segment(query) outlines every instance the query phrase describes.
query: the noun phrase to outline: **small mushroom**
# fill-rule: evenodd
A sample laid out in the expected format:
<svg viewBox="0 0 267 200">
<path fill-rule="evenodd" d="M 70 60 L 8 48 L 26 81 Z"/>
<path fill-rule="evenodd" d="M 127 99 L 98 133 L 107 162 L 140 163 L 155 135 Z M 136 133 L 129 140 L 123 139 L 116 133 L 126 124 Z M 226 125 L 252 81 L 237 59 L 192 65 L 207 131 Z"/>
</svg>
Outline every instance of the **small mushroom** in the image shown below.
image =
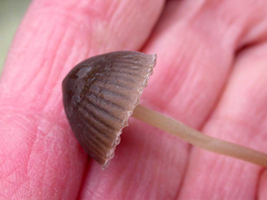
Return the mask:
<svg viewBox="0 0 267 200">
<path fill-rule="evenodd" d="M 230 156 L 263 166 L 267 167 L 267 155 L 263 153 L 235 144 L 210 137 L 199 132 L 189 127 L 178 121 L 138 104 L 140 96 L 145 87 L 156 63 L 156 55 L 148 55 L 139 52 L 125 51 L 118 51 L 96 56 L 88 59 L 80 63 L 71 70 L 65 78 L 62 85 L 63 91 L 63 100 L 65 112 L 72 130 L 84 150 L 104 168 L 105 168 L 113 157 L 116 146 L 120 143 L 120 135 L 124 127 L 128 125 L 128 118 L 132 116 L 162 130 L 179 137 L 189 143 L 209 151 Z"/>
</svg>

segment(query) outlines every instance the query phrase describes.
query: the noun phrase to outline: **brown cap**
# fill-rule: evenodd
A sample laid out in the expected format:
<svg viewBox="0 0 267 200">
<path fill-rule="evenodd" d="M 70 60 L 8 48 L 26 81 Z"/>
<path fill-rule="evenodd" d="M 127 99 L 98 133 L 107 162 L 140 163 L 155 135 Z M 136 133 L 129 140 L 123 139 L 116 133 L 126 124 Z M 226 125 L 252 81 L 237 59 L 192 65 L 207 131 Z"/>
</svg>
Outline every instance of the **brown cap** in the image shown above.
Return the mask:
<svg viewBox="0 0 267 200">
<path fill-rule="evenodd" d="M 63 81 L 63 100 L 65 111 L 71 127 L 77 139 L 85 151 L 102 166 L 106 167 L 109 162 L 113 157 L 116 146 L 120 141 L 120 135 L 123 128 L 128 125 L 128 119 L 139 102 L 140 96 L 151 74 L 156 63 L 156 55 L 148 55 L 139 52 L 125 51 L 118 51 L 96 56 L 88 59 L 80 63 L 72 69 Z"/>
</svg>

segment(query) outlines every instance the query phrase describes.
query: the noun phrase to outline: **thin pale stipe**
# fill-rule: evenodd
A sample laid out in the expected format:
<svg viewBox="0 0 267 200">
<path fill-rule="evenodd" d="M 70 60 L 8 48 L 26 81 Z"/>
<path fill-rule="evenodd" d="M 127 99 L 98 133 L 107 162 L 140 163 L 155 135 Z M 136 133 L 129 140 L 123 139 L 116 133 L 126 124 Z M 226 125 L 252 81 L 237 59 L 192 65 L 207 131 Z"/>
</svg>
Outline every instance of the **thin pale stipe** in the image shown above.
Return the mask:
<svg viewBox="0 0 267 200">
<path fill-rule="evenodd" d="M 184 140 L 191 144 L 209 151 L 237 158 L 246 161 L 262 166 L 267 167 L 267 154 L 239 145 L 228 142 L 221 140 L 205 135 L 198 131 L 192 128 L 188 127 L 182 123 L 164 115 L 155 111 L 149 109 L 139 104 L 134 110 L 132 115 L 133 117 L 169 133 L 179 137 Z"/>
</svg>

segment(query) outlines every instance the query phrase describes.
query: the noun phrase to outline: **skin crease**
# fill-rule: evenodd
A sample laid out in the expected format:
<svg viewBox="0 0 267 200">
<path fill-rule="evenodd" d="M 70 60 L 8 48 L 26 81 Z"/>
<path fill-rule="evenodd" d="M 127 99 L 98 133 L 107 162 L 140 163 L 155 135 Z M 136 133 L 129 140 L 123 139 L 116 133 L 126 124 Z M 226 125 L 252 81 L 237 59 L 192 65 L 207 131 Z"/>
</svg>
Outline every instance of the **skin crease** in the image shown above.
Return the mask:
<svg viewBox="0 0 267 200">
<path fill-rule="evenodd" d="M 81 60 L 97 54 L 118 50 L 141 50 L 146 53 L 158 53 L 158 62 L 141 99 L 144 105 L 173 117 L 214 137 L 241 144 L 267 153 L 267 105 L 267 81 L 266 55 L 267 47 L 267 1 L 259 0 L 218 1 L 208 0 L 169 1 L 157 0 L 138 1 L 122 0 L 112 1 L 64 0 L 36 0 L 31 5 L 16 35 L 8 56 L 0 82 L 0 199 L 185 199 L 249 199 L 267 199 L 267 170 L 255 165 L 195 148 L 172 136 L 134 119 L 130 119 L 130 126 L 124 129 L 121 144 L 117 147 L 116 154 L 109 167 L 103 172 L 98 164 L 87 157 L 79 145 L 70 129 L 63 111 L 61 89 L 61 81 L 70 69 Z"/>
</svg>

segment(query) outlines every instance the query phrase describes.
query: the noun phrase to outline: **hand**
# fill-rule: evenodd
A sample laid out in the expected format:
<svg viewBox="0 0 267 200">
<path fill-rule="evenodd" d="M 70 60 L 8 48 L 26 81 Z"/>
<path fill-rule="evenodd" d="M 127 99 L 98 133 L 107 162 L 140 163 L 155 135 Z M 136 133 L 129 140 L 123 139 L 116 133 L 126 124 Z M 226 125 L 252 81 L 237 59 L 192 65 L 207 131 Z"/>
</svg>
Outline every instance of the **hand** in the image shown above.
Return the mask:
<svg viewBox="0 0 267 200">
<path fill-rule="evenodd" d="M 124 129 L 121 143 L 117 148 L 115 157 L 108 168 L 103 171 L 99 165 L 87 157 L 71 131 L 64 113 L 62 103 L 61 82 L 70 69 L 79 62 L 94 55 L 117 50 L 134 50 L 158 54 L 158 63 L 140 102 L 151 108 L 164 113 L 212 136 L 262 151 L 267 153 L 267 89 L 267 42 L 267 2 L 262 0 L 215 1 L 141 0 L 106 1 L 80 0 L 71 1 L 55 0 L 36 0 L 31 5 L 16 35 L 4 68 L 0 84 L 0 199 L 175 199 L 216 199 L 238 200 L 267 199 L 267 171 L 261 167 L 235 159 L 205 151 L 189 145 L 175 137 L 131 118 L 129 127 Z"/>
</svg>

